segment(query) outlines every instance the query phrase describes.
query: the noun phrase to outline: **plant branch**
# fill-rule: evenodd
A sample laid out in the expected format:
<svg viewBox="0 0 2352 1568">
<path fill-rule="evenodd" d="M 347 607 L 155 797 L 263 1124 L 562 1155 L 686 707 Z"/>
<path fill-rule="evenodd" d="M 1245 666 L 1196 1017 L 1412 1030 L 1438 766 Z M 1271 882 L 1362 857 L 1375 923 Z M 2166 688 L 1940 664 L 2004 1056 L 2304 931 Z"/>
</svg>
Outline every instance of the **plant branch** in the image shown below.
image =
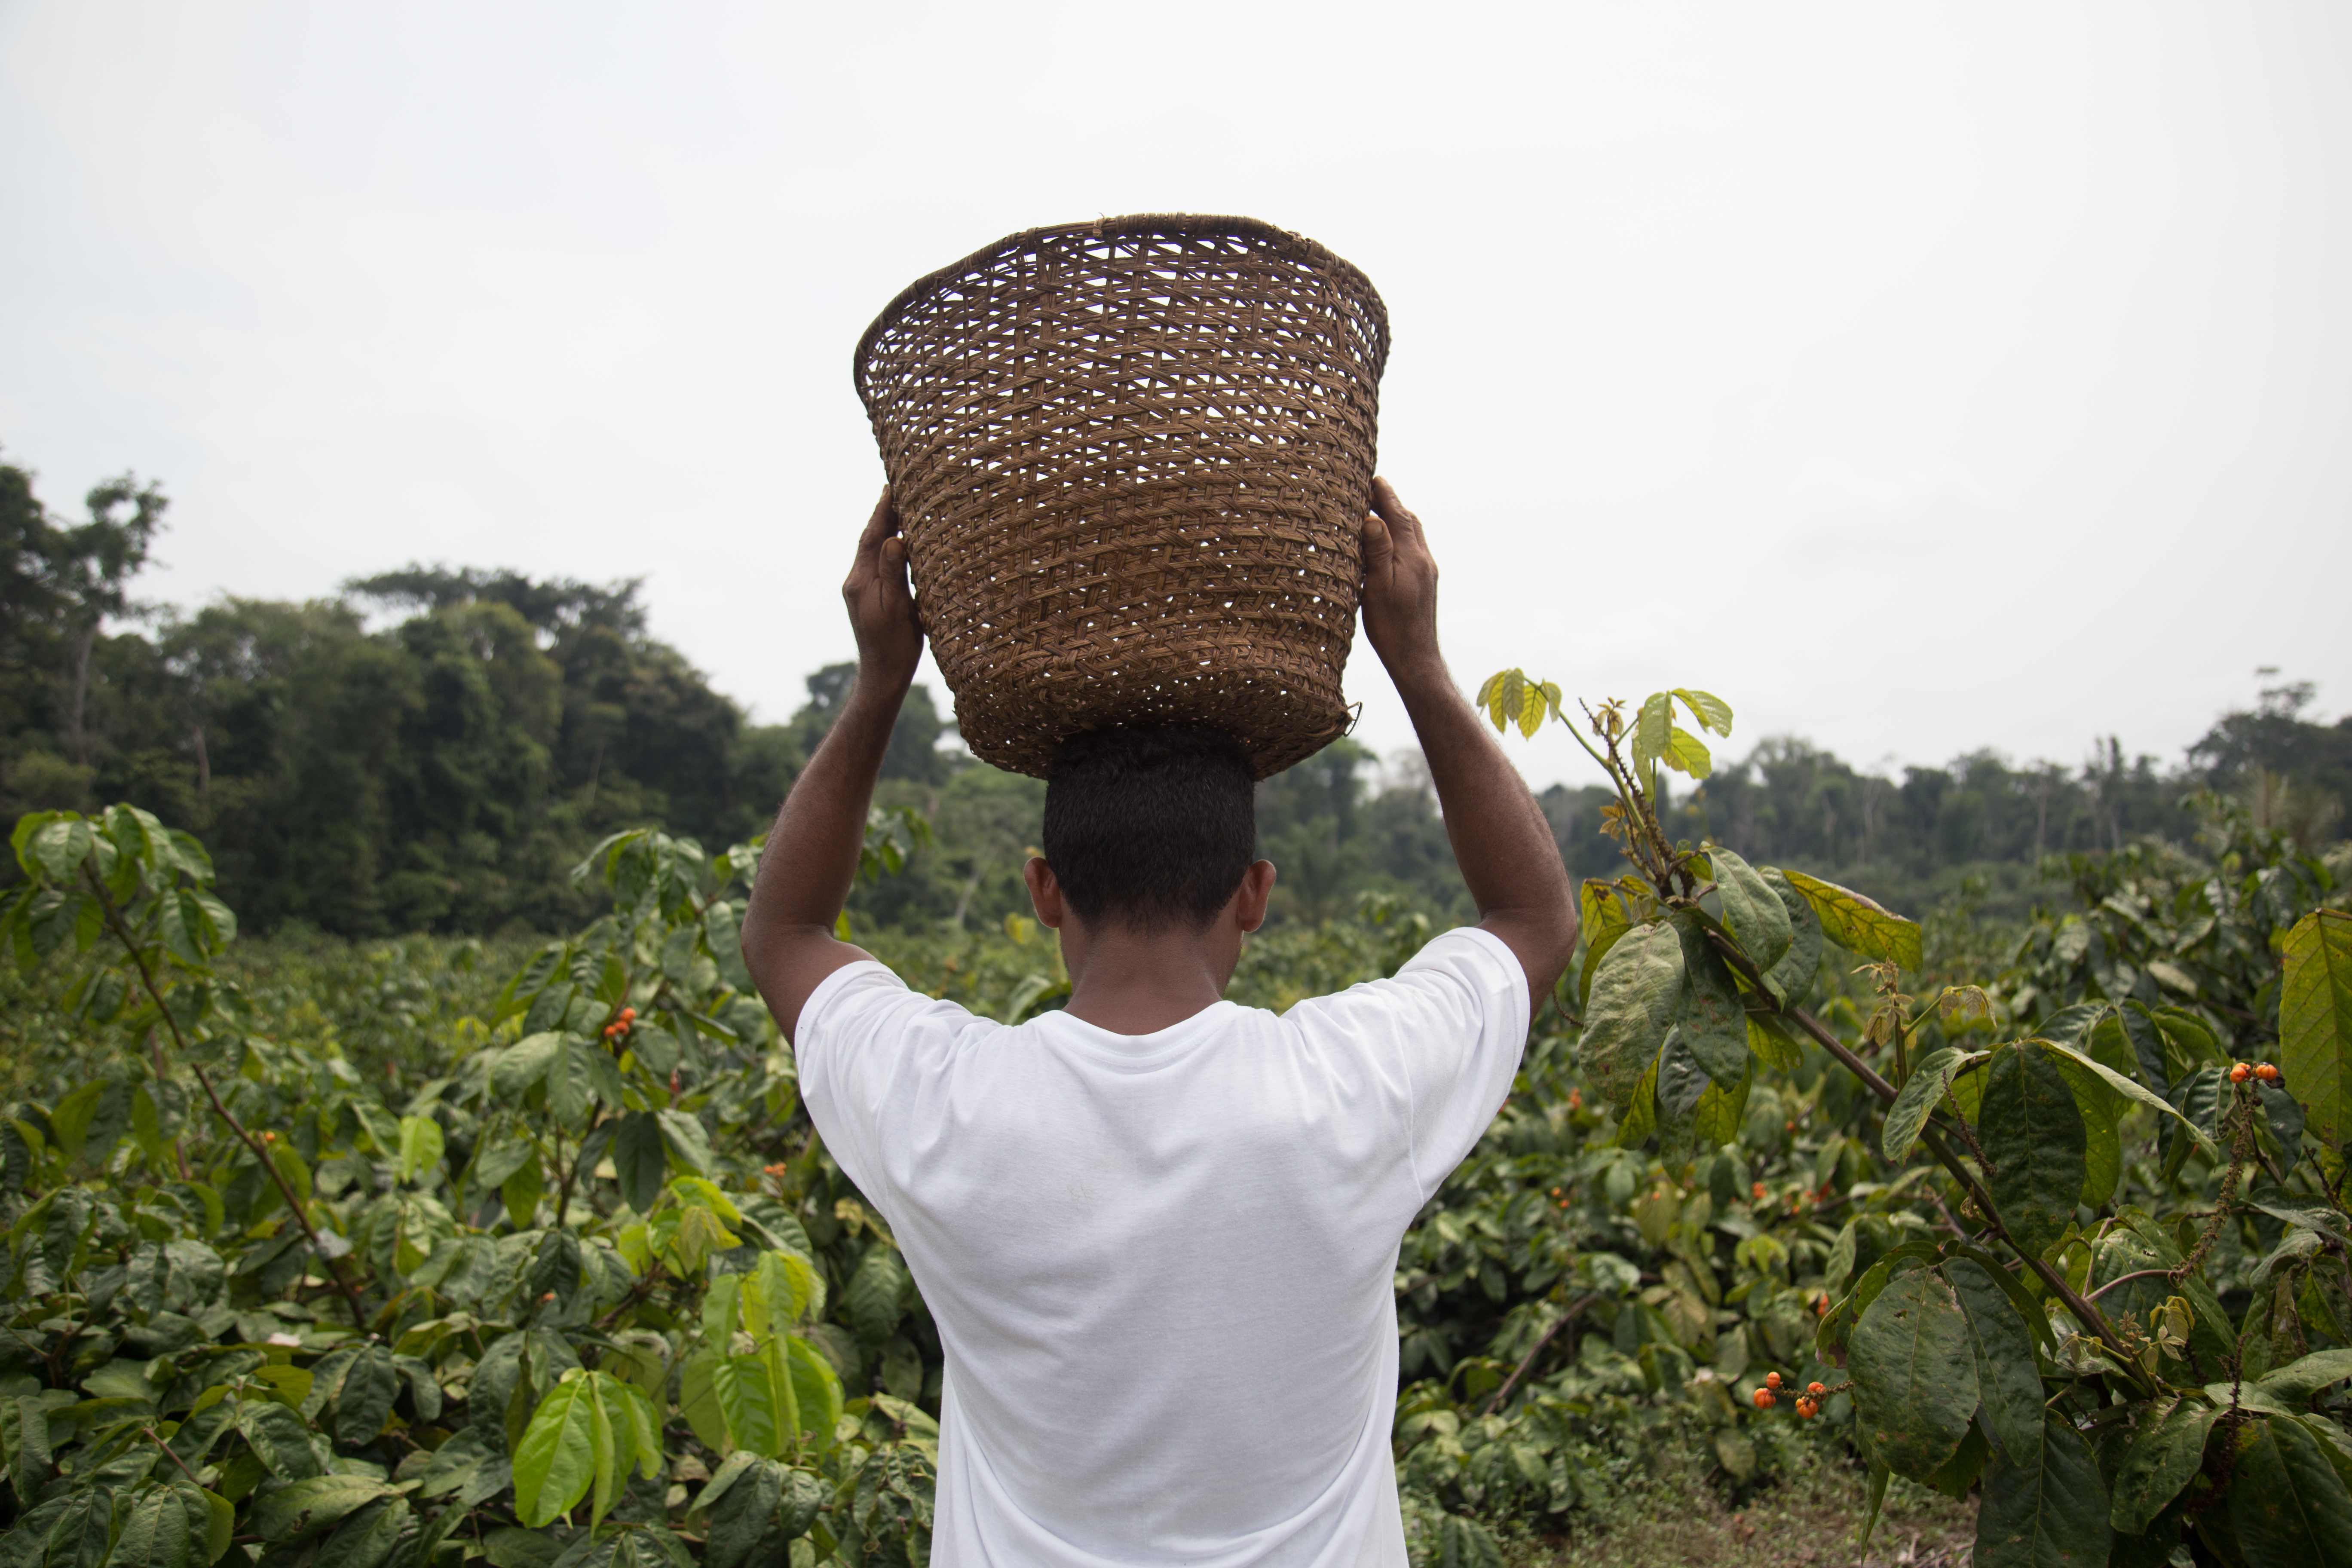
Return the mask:
<svg viewBox="0 0 2352 1568">
<path fill-rule="evenodd" d="M 2136 1381 L 2146 1382 L 2122 1350 L 2119 1336 L 2093 1302 L 2074 1290 L 2057 1268 L 2015 1242 L 1987 1191 L 1944 1142 L 1939 1130 L 1931 1123 L 1922 1128 L 1922 1140 L 1932 1154 L 1956 1178 L 1999 1239 L 2009 1246 L 2083 1325 L 2102 1339 L 2130 1369 Z M 1898 1096 L 1894 1087 L 1860 1059 L 1804 1008 L 1779 1004 L 1763 984 L 1753 962 L 1733 943 L 1710 929 L 1706 933 L 1720 952 L 1746 977 L 1769 1009 L 1796 1025 L 1852 1071 L 1890 1106 Z"/>
<path fill-rule="evenodd" d="M 297 1224 L 302 1228 L 314 1252 L 347 1300 L 353 1312 L 353 1329 L 363 1329 L 367 1319 L 360 1293 L 328 1254 L 295 1192 L 263 1144 L 231 1113 L 201 1066 L 196 1063 L 179 1024 L 164 1001 L 147 954 L 133 939 L 118 904 L 86 864 L 82 872 L 96 893 L 110 930 L 131 958 L 143 988 L 171 1034 L 177 1053 L 199 1083 L 215 1113 L 247 1148 L 275 1184 Z"/>
<path fill-rule="evenodd" d="M 189 1480 L 193 1484 L 203 1489 L 203 1484 L 180 1457 L 157 1434 L 152 1426 L 142 1427 L 143 1433 L 164 1455 L 172 1459 L 173 1463 Z"/>
</svg>

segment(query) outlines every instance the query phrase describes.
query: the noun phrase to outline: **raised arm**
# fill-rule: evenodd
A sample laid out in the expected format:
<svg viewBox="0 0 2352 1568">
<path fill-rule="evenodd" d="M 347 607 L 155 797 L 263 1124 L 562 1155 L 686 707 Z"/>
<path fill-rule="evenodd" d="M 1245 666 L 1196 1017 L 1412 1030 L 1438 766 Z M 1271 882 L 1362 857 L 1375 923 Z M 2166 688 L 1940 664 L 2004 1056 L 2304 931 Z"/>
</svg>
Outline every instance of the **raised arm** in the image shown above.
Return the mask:
<svg viewBox="0 0 2352 1568">
<path fill-rule="evenodd" d="M 898 714 L 921 654 L 922 636 L 908 579 L 907 557 L 892 498 L 886 489 L 858 542 L 856 559 L 843 590 L 858 649 L 858 673 L 843 710 L 791 791 L 767 839 L 741 931 L 743 953 L 754 983 L 789 1039 L 795 1032 L 802 1008 L 819 984 L 833 972 L 868 954 L 834 936 L 835 922 L 854 883 L 871 797 Z"/>
<path fill-rule="evenodd" d="M 1532 1011 L 1549 993 L 1567 966 L 1578 931 L 1572 890 L 1549 826 L 1527 787 L 1447 672 L 1439 647 L 1436 626 L 1437 569 L 1421 524 L 1384 479 L 1379 479 L 1362 535 L 1364 579 L 1360 608 L 1366 635 L 1402 698 L 1425 756 L 1457 863 L 1486 930 L 1512 948 L 1528 977 Z"/>
</svg>

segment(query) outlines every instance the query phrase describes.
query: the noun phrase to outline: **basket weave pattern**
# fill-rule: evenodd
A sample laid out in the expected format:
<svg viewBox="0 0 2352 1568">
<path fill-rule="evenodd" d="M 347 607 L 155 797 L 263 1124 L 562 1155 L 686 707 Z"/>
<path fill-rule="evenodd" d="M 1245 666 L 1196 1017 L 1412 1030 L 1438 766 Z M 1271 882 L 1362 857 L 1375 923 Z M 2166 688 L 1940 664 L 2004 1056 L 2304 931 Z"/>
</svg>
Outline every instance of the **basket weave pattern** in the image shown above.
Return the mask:
<svg viewBox="0 0 2352 1568">
<path fill-rule="evenodd" d="M 1385 308 L 1360 272 L 1310 241 L 1246 218 L 1146 215 L 1017 234 L 911 286 L 870 326 L 857 348 L 856 374 L 897 500 L 923 622 L 967 745 L 994 765 L 1043 777 L 1066 736 L 1116 723 L 1212 723 L 1238 735 L 1261 778 L 1303 759 L 1348 728 L 1341 682 L 1360 584 L 1359 534 L 1373 475 L 1379 380 L 1389 345 Z"/>
</svg>

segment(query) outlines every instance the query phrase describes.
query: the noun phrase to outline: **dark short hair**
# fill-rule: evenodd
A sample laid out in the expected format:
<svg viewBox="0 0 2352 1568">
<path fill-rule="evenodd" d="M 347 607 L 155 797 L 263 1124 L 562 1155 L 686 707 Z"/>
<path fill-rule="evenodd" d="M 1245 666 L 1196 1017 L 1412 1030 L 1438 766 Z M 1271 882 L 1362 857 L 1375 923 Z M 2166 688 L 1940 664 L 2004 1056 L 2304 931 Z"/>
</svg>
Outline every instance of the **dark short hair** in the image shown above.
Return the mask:
<svg viewBox="0 0 2352 1568">
<path fill-rule="evenodd" d="M 1152 930 L 1177 923 L 1203 926 L 1231 900 L 1255 855 L 1255 789 L 1252 767 L 1239 742 L 1223 731 L 1205 726 L 1118 727 L 1086 732 L 1062 742 L 1049 775 L 1043 821 L 1043 851 L 1070 910 L 1089 925 L 1111 921 Z"/>
</svg>

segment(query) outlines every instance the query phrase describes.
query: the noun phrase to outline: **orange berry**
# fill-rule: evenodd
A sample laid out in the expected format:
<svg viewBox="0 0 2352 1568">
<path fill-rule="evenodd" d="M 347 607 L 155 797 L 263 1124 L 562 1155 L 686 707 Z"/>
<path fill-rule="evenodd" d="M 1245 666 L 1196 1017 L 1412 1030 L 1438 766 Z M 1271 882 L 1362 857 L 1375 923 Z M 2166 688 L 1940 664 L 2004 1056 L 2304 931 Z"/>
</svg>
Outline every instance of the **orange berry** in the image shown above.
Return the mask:
<svg viewBox="0 0 2352 1568">
<path fill-rule="evenodd" d="M 1751 1194 L 1754 1199 L 1762 1200 L 1767 1196 L 1768 1190 L 1765 1184 L 1757 1181 L 1751 1184 Z"/>
<path fill-rule="evenodd" d="M 1768 1373 L 1765 1379 L 1767 1386 L 1774 1390 L 1780 1389 L 1782 1385 L 1782 1379 L 1780 1373 L 1776 1371 Z"/>
<path fill-rule="evenodd" d="M 1570 1110 L 1578 1110 L 1582 1108 L 1582 1102 L 1580 1089 L 1571 1089 L 1568 1100 L 1568 1105 Z"/>
<path fill-rule="evenodd" d="M 633 1022 L 637 1016 L 637 1011 L 632 1006 L 625 1006 L 621 1011 L 619 1016 L 624 1022 Z"/>
<path fill-rule="evenodd" d="M 543 1293 L 541 1299 L 543 1303 L 552 1301 L 555 1298 L 555 1294 L 551 1289 Z"/>
<path fill-rule="evenodd" d="M 1816 1380 L 1809 1384 L 1807 1393 L 1816 1400 L 1825 1393 L 1825 1385 Z"/>
<path fill-rule="evenodd" d="M 2279 1068 L 2273 1064 L 2264 1063 L 2257 1066 L 2254 1069 L 2254 1076 L 2264 1082 L 2275 1082 L 2280 1076 Z"/>
<path fill-rule="evenodd" d="M 2243 1083 L 2251 1076 L 2252 1068 L 2246 1064 L 2242 1062 L 2232 1066 L 2229 1074 L 2230 1079 L 2234 1083 Z"/>
<path fill-rule="evenodd" d="M 1800 1399 L 1796 1405 L 1796 1410 L 1801 1418 L 1810 1419 L 1816 1414 L 1818 1407 L 1815 1402 L 1810 1399 Z"/>
<path fill-rule="evenodd" d="M 1755 1407 L 1760 1410 L 1768 1410 L 1774 1407 L 1776 1401 L 1772 1393 L 1767 1389 L 1759 1388 L 1752 1398 Z"/>
<path fill-rule="evenodd" d="M 1792 1133 L 1797 1131 L 1797 1124 L 1795 1121 L 1791 1120 L 1787 1121 L 1785 1125 L 1786 1131 Z"/>
</svg>

